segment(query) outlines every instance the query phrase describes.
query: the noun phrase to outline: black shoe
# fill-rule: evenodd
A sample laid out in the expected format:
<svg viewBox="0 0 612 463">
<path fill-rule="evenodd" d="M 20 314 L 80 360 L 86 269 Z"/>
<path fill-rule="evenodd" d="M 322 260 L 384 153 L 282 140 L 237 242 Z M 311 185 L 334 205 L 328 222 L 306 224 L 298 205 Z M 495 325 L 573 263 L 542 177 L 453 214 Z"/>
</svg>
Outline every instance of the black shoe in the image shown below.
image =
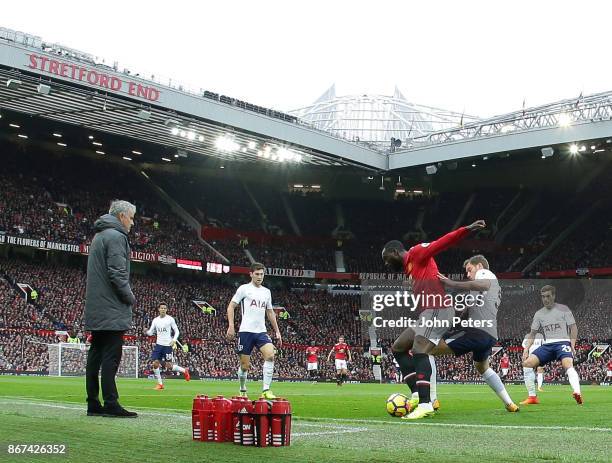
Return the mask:
<svg viewBox="0 0 612 463">
<path fill-rule="evenodd" d="M 136 412 L 132 412 L 128 411 L 119 405 L 118 407 L 113 408 L 109 409 L 105 409 L 103 416 L 107 417 L 122 418 L 135 418 L 138 416 Z"/>
<path fill-rule="evenodd" d="M 95 403 L 96 402 L 92 403 L 88 404 L 87 412 L 87 416 L 103 416 L 105 412 L 104 408 L 102 406 L 99 402 Z"/>
<path fill-rule="evenodd" d="M 87 416 L 104 416 L 105 412 L 103 408 L 101 407 L 98 409 L 88 409 L 87 412 Z"/>
</svg>

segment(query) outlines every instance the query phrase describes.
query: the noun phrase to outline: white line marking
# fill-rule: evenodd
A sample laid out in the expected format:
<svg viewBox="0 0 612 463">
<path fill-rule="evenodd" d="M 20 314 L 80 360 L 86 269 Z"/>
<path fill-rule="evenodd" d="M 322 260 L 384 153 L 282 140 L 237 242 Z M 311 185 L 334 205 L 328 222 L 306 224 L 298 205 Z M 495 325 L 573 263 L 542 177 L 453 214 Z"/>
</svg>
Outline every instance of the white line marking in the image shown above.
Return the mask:
<svg viewBox="0 0 612 463">
<path fill-rule="evenodd" d="M 330 423 L 346 423 L 394 425 L 409 426 L 454 427 L 491 429 L 534 430 L 590 431 L 597 432 L 612 433 L 612 428 L 604 427 L 562 426 L 506 425 L 475 424 L 473 423 L 441 423 L 420 421 L 416 422 L 373 420 L 341 418 L 328 418 L 302 417 L 294 416 L 293 420 L 301 426 L 306 424 L 307 421 L 328 423 L 328 427 L 333 427 Z M 29 405 L 41 405 L 53 408 L 59 408 L 85 411 L 85 404 L 78 407 L 69 407 L 55 403 L 46 402 L 41 399 L 36 399 L 28 397 L 6 396 L 0 396 L 0 403 L 13 404 L 16 400 Z M 181 412 L 181 413 L 167 413 L 139 412 L 144 415 L 153 416 L 168 416 L 173 415 L 188 418 L 190 415 L 188 410 L 145 407 L 128 407 L 137 410 L 155 410 Z M 339 426 L 333 429 L 353 429 L 346 426 Z M 79 405 L 81 403 L 70 402 L 62 402 L 70 404 Z"/>
<path fill-rule="evenodd" d="M 394 425 L 409 426 L 416 425 L 420 426 L 443 427 L 453 427 L 476 428 L 492 429 L 537 430 L 552 430 L 575 431 L 612 432 L 612 428 L 601 427 L 561 426 L 544 426 L 522 425 L 495 425 L 467 423 L 444 423 L 426 422 L 420 421 L 416 422 L 394 421 L 354 419 L 334 418 L 312 418 L 300 418 L 310 421 L 327 421 L 343 423 L 354 423 Z"/>
<path fill-rule="evenodd" d="M 367 428 L 347 428 L 343 429 L 334 431 L 308 432 L 309 433 L 302 433 L 298 432 L 292 433 L 291 437 L 319 436 L 326 435 L 332 435 L 363 432 L 370 430 Z"/>
</svg>

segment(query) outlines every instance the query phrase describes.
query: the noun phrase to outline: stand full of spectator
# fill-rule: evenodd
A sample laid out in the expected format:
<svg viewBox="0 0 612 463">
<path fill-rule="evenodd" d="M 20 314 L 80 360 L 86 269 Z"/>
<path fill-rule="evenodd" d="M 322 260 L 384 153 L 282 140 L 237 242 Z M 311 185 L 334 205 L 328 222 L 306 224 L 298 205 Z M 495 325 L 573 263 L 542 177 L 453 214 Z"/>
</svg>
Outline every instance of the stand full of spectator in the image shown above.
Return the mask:
<svg viewBox="0 0 612 463">
<path fill-rule="evenodd" d="M 92 332 L 91 345 L 88 355 L 86 370 L 86 384 L 88 409 L 87 416 L 136 417 L 136 413 L 125 410 L 119 403 L 115 377 L 121 360 L 124 332 L 130 329 L 132 322 L 132 308 L 135 303 L 135 297 L 130 286 L 130 250 L 128 234 L 133 225 L 136 206 L 126 201 L 117 200 L 112 202 L 109 213 L 100 217 L 94 224 L 95 235 L 90 248 L 87 267 L 86 297 L 84 317 L 85 321 L 85 329 Z M 100 370 L 104 407 L 100 404 L 98 376 Z"/>
</svg>

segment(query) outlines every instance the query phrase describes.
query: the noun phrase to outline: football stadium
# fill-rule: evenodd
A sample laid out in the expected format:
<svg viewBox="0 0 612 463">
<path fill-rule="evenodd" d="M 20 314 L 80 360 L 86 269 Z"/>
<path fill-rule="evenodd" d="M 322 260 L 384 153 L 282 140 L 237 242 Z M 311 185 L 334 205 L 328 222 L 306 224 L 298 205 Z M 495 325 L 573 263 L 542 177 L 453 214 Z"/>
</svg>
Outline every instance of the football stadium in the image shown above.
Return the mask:
<svg viewBox="0 0 612 463">
<path fill-rule="evenodd" d="M 280 111 L 211 89 L 191 87 L 161 76 L 168 69 L 145 73 L 82 49 L 79 43 L 57 44 L 35 34 L 0 26 L 0 412 L 2 461 L 357 462 L 441 462 L 478 459 L 494 462 L 605 462 L 612 457 L 612 92 L 575 95 L 539 106 L 517 105 L 516 111 L 484 118 L 407 98 L 399 86 L 380 94 L 344 94 L 332 84 L 314 101 Z"/>
</svg>

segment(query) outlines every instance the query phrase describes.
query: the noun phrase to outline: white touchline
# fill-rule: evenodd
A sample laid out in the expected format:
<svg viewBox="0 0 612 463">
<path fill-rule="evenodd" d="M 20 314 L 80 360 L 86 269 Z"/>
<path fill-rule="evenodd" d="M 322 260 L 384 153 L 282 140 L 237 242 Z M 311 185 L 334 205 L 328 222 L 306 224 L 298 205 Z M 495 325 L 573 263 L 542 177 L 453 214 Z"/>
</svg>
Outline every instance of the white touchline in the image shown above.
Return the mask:
<svg viewBox="0 0 612 463">
<path fill-rule="evenodd" d="M 372 420 L 358 419 L 302 417 L 293 416 L 294 421 L 301 426 L 309 426 L 322 428 L 327 427 L 337 430 L 356 432 L 360 432 L 369 429 L 365 428 L 351 428 L 347 426 L 339 426 L 325 423 L 349 423 L 372 424 L 411 426 L 450 427 L 477 428 L 490 429 L 537 430 L 591 431 L 596 432 L 607 432 L 612 433 L 612 428 L 606 427 L 558 426 L 507 425 L 497 425 L 466 423 L 445 423 L 417 422 L 407 423 L 395 421 Z M 85 410 L 85 406 L 71 407 L 57 403 L 50 403 L 30 398 L 25 399 L 21 397 L 0 396 L 0 403 L 13 404 L 17 401 L 23 404 L 45 406 L 51 408 L 55 408 L 73 410 Z M 186 419 L 190 417 L 187 410 L 173 409 L 166 409 L 142 407 L 130 407 L 136 410 L 161 410 L 178 411 L 183 413 L 164 413 L 140 412 L 141 414 L 151 416 L 179 416 Z M 307 421 L 314 422 L 322 422 L 323 424 L 306 423 Z M 63 402 L 71 404 L 78 404 L 73 402 Z"/>
<path fill-rule="evenodd" d="M 354 428 L 352 429 L 344 429 L 333 431 L 309 432 L 300 432 L 292 433 L 292 437 L 314 436 L 329 435 L 333 435 L 351 433 L 356 433 L 361 432 L 368 431 L 368 428 Z"/>
<path fill-rule="evenodd" d="M 608 427 L 602 427 L 562 426 L 543 426 L 521 425 L 495 425 L 467 423 L 447 423 L 415 422 L 409 423 L 394 421 L 355 419 L 333 418 L 309 418 L 306 420 L 313 421 L 330 421 L 334 422 L 374 424 L 409 426 L 453 427 L 478 428 L 492 429 L 537 430 L 557 430 L 580 431 L 608 432 L 612 433 L 612 428 Z"/>
</svg>

